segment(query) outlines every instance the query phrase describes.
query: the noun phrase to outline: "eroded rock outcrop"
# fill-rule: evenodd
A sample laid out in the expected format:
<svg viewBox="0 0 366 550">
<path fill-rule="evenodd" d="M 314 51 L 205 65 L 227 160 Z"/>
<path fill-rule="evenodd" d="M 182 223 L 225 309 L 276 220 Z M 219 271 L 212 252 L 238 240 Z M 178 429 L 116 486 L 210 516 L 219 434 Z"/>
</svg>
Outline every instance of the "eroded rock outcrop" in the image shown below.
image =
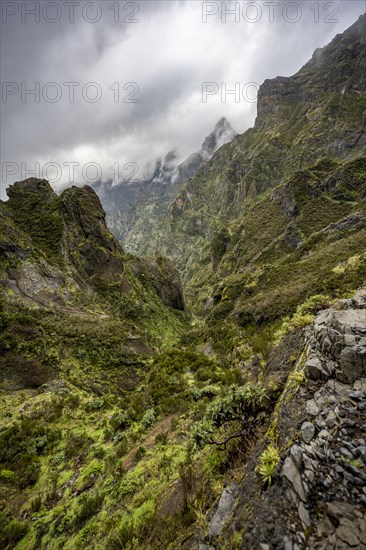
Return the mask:
<svg viewBox="0 0 366 550">
<path fill-rule="evenodd" d="M 297 375 L 304 371 L 308 378 L 296 388 L 293 384 L 294 376 L 290 377 L 272 421 L 268 434 L 275 428 L 277 444 L 282 451 L 272 487 L 262 492 L 256 470 L 260 455 L 268 442 L 265 438 L 252 453 L 246 464 L 246 474 L 236 490 L 236 503 L 230 502 L 230 512 L 220 516 L 220 507 L 226 499 L 227 488 L 223 493 L 215 513 L 209 515 L 208 531 L 212 536 L 200 542 L 199 548 L 225 548 L 224 542 L 240 532 L 240 548 L 267 550 L 335 550 L 364 550 L 366 538 L 366 445 L 365 440 L 366 376 L 364 361 L 366 350 L 366 290 L 359 290 L 352 299 L 339 301 L 336 308 L 323 311 L 318 315 L 308 336 L 305 350 L 296 367 Z M 226 525 L 216 529 L 216 517 L 224 517 Z"/>
<path fill-rule="evenodd" d="M 366 292 L 362 290 L 355 295 L 354 299 L 343 303 L 350 308 L 343 310 L 327 310 L 321 313 L 316 320 L 314 327 L 314 335 L 310 343 L 310 354 L 307 364 L 307 371 L 310 378 L 317 379 L 322 379 L 326 380 L 331 376 L 336 378 L 342 382 L 351 383 L 366 375 Z"/>
<path fill-rule="evenodd" d="M 98 293 L 108 297 L 111 291 L 127 296 L 138 296 L 147 302 L 151 300 L 147 293 L 153 292 L 163 304 L 178 310 L 185 309 L 179 274 L 164 257 L 143 259 L 134 257 L 125 253 L 116 239 L 107 228 L 104 211 L 97 195 L 90 186 L 68 188 L 58 197 L 47 181 L 31 178 L 10 186 L 7 190 L 9 201 L 0 205 L 0 259 L 4 261 L 1 279 L 1 284 L 10 298 L 12 291 L 15 297 L 28 304 L 35 303 L 41 306 L 63 307 L 80 298 L 86 302 L 94 298 L 98 300 Z"/>
<path fill-rule="evenodd" d="M 281 102 L 305 103 L 310 104 L 314 102 L 320 91 L 336 92 L 341 89 L 343 94 L 358 96 L 362 94 L 366 86 L 365 55 L 365 17 L 363 14 L 354 25 L 341 35 L 337 35 L 332 42 L 323 48 L 318 48 L 314 53 L 311 60 L 303 66 L 297 74 L 290 78 L 281 76 L 266 80 L 260 88 L 258 95 L 258 114 L 257 123 L 263 123 L 268 114 L 276 112 Z M 349 54 L 355 63 L 351 67 L 348 61 Z"/>
</svg>

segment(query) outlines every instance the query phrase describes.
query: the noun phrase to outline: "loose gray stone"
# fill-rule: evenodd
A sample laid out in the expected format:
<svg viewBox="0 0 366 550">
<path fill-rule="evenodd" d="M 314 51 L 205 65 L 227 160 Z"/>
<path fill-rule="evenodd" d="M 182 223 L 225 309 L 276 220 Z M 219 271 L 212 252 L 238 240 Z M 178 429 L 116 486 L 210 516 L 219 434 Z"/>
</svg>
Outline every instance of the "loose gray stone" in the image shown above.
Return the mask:
<svg viewBox="0 0 366 550">
<path fill-rule="evenodd" d="M 325 369 L 322 363 L 318 357 L 314 356 L 314 357 L 308 359 L 305 367 L 307 376 L 311 379 L 316 380 L 320 379 L 323 380 L 328 380 L 329 374 Z"/>
<path fill-rule="evenodd" d="M 365 394 L 366 390 L 366 378 L 362 378 L 362 379 L 356 381 L 353 386 L 354 390 L 359 390 L 364 392 Z"/>
<path fill-rule="evenodd" d="M 309 422 L 304 422 L 301 427 L 301 431 L 302 437 L 305 443 L 307 443 L 307 444 L 311 442 L 314 436 L 315 432 L 315 428 L 313 424 Z"/>
<path fill-rule="evenodd" d="M 343 518 L 353 519 L 354 515 L 354 506 L 346 502 L 333 501 L 335 502 L 327 502 L 326 504 L 327 510 L 329 515 L 338 521 Z"/>
<path fill-rule="evenodd" d="M 357 344 L 359 340 L 359 337 L 354 335 L 345 334 L 343 338 L 343 341 L 346 346 L 353 346 Z"/>
<path fill-rule="evenodd" d="M 330 435 L 330 434 L 327 430 L 323 429 L 323 431 L 322 429 L 318 435 L 318 437 L 323 439 L 325 440 L 329 439 Z"/>
<path fill-rule="evenodd" d="M 356 423 L 350 419 L 349 418 L 345 418 L 343 422 L 345 422 L 343 423 L 350 427 L 354 427 Z"/>
<path fill-rule="evenodd" d="M 346 469 L 350 471 L 353 475 L 361 478 L 366 480 L 366 475 L 362 472 L 357 467 L 352 464 L 346 463 L 345 465 Z"/>
<path fill-rule="evenodd" d="M 347 544 L 352 547 L 357 546 L 361 543 L 354 533 L 354 527 L 353 522 L 345 520 L 341 520 L 341 525 L 337 528 L 336 533 L 337 537 Z"/>
<path fill-rule="evenodd" d="M 366 348 L 362 346 L 345 347 L 340 356 L 340 362 L 341 372 L 337 374 L 337 378 L 342 381 L 349 383 L 354 383 L 358 379 L 366 375 Z"/>
<path fill-rule="evenodd" d="M 353 484 L 355 479 L 353 475 L 348 473 L 349 472 L 344 472 L 344 477 L 349 483 Z"/>
<path fill-rule="evenodd" d="M 340 449 L 340 453 L 347 458 L 352 459 L 353 459 L 353 456 L 351 452 L 347 449 L 345 447 L 341 447 Z"/>
<path fill-rule="evenodd" d="M 325 384 L 325 388 L 326 388 L 333 394 L 337 394 L 335 395 L 342 396 L 347 395 L 347 394 L 349 390 L 349 386 L 336 380 L 330 380 Z"/>
<path fill-rule="evenodd" d="M 336 426 L 337 424 L 337 418 L 334 412 L 332 411 L 330 411 L 325 421 L 327 427 L 330 429 Z"/>
<path fill-rule="evenodd" d="M 353 306 L 359 309 L 366 309 L 366 291 L 365 289 L 361 289 L 356 292 L 356 293 L 352 299 Z"/>
<path fill-rule="evenodd" d="M 355 449 L 355 456 L 361 458 L 363 462 L 366 462 L 366 446 L 360 446 Z"/>
<path fill-rule="evenodd" d="M 282 476 L 286 478 L 291 484 L 295 492 L 304 503 L 306 500 L 306 495 L 302 480 L 299 472 L 296 467 L 295 463 L 291 457 L 287 457 L 284 463 L 282 470 Z"/>
<path fill-rule="evenodd" d="M 351 392 L 350 391 L 349 396 L 351 399 L 360 400 L 364 399 L 364 392 L 363 392 L 359 390 L 357 391 L 358 390 Z"/>
<path fill-rule="evenodd" d="M 311 470 L 306 470 L 305 472 L 305 476 L 306 476 L 310 484 L 312 484 L 314 480 L 315 476 L 314 472 Z"/>
<path fill-rule="evenodd" d="M 310 459 L 307 455 L 303 455 L 303 461 L 305 470 L 309 470 L 314 471 L 314 464 L 318 464 L 316 463 Z"/>
<path fill-rule="evenodd" d="M 319 408 L 316 403 L 314 399 L 307 401 L 306 408 L 306 412 L 312 416 L 317 416 L 319 413 Z"/>
<path fill-rule="evenodd" d="M 307 510 L 302 502 L 299 503 L 298 511 L 300 519 L 304 528 L 305 529 L 309 527 L 311 523 L 310 516 L 308 510 Z"/>
<path fill-rule="evenodd" d="M 298 469 L 301 469 L 303 460 L 303 453 L 302 448 L 295 444 L 291 448 L 290 453 Z"/>
</svg>

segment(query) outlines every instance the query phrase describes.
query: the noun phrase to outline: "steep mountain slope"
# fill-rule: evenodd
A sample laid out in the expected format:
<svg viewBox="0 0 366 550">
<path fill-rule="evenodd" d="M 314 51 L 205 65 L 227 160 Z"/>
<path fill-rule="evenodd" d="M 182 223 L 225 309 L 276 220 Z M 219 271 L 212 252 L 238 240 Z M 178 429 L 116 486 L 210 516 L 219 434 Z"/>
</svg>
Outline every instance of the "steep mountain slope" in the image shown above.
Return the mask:
<svg viewBox="0 0 366 550">
<path fill-rule="evenodd" d="M 189 325 L 177 272 L 163 256 L 138 258 L 124 252 L 105 226 L 105 215 L 96 194 L 89 187 L 68 189 L 58 197 L 44 180 L 20 181 L 9 189 L 9 202 L 0 204 L 0 382 L 0 545 L 6 549 L 155 549 L 334 550 L 363 549 L 365 534 L 366 447 L 363 417 L 366 405 L 366 291 L 356 289 L 366 283 L 366 162 L 364 154 L 364 83 L 365 17 L 323 49 L 294 77 L 267 82 L 261 90 L 255 127 L 225 146 L 183 187 L 148 246 L 168 252 L 184 276 L 187 302 L 197 314 Z"/>
<path fill-rule="evenodd" d="M 97 512 L 104 498 L 98 495 L 95 500 L 84 502 L 86 491 L 105 467 L 104 456 L 118 460 L 125 452 L 122 448 L 114 454 L 120 440 L 114 435 L 125 426 L 142 421 L 141 433 L 134 441 L 142 437 L 155 418 L 149 394 L 142 398 L 138 390 L 157 351 L 177 341 L 188 325 L 178 273 L 165 258 L 138 258 L 125 253 L 107 228 L 103 209 L 95 192 L 89 187 L 67 189 L 58 197 L 47 181 L 31 178 L 14 184 L 7 189 L 9 201 L 0 203 L 0 380 L 1 387 L 0 464 L 0 547 L 13 548 L 19 543 L 22 548 L 65 547 L 75 548 L 72 532 L 78 532 L 89 516 Z M 69 531 L 65 514 L 72 501 L 78 501 L 81 494 L 80 507 Z M 72 497 L 72 484 L 81 475 Z"/>
<path fill-rule="evenodd" d="M 184 321 L 184 306 L 179 277 L 168 261 L 162 258 L 145 260 L 126 255 L 106 227 L 105 216 L 96 193 L 89 187 L 67 189 L 58 198 L 47 181 L 31 178 L 22 182 L 18 182 L 8 188 L 9 201 L 0 204 L 1 220 L 1 281 L 3 296 L 10 311 L 29 310 L 30 314 L 51 316 L 56 313 L 71 318 L 78 316 L 108 324 L 110 319 L 124 320 L 126 334 L 121 337 L 121 342 L 125 341 L 131 331 L 141 340 L 141 349 L 159 344 L 165 338 L 164 329 L 166 319 L 177 330 Z M 0 361 L 2 366 L 1 373 L 5 379 L 22 376 L 22 369 L 27 367 L 27 359 L 14 348 L 12 357 L 5 355 Z M 42 357 L 34 356 L 29 364 L 38 363 L 42 367 Z M 18 370 L 10 366 L 12 360 L 20 362 Z"/>
<path fill-rule="evenodd" d="M 329 233 L 326 227 L 356 213 L 362 218 L 364 210 L 364 165 L 366 105 L 365 92 L 365 15 L 342 35 L 337 36 L 328 46 L 315 52 L 313 58 L 293 77 L 279 77 L 264 83 L 260 88 L 258 100 L 258 115 L 254 127 L 220 149 L 209 163 L 190 180 L 168 209 L 159 228 L 146 239 L 144 252 L 149 253 L 157 249 L 172 259 L 182 274 L 189 304 L 199 313 L 208 312 L 219 298 L 206 299 L 209 290 L 229 274 L 242 273 L 235 285 L 239 295 L 247 278 L 252 295 L 268 293 L 269 287 L 262 285 L 255 290 L 255 283 L 263 278 L 266 263 L 272 265 L 273 261 L 300 265 L 303 258 L 311 255 L 315 244 Z M 335 253 L 327 268 L 329 274 L 342 259 Z M 308 270 L 307 278 L 316 280 L 318 267 Z M 362 242 L 360 237 L 353 253 L 357 254 Z M 308 293 L 303 286 L 298 293 Z M 340 247 L 346 251 L 346 240 Z M 327 246 L 322 247 L 323 255 Z"/>
<path fill-rule="evenodd" d="M 171 151 L 162 159 L 157 162 L 152 177 L 143 181 L 121 183 L 113 186 L 111 182 L 101 182 L 94 186 L 107 213 L 107 224 L 122 244 L 129 252 L 141 254 L 145 251 L 145 241 L 155 230 L 160 218 L 167 207 L 174 199 L 185 182 L 196 173 L 199 168 L 210 159 L 221 146 L 232 141 L 236 134 L 228 121 L 223 116 L 217 123 L 214 129 L 205 139 L 200 150 L 181 162 L 177 151 Z"/>
</svg>

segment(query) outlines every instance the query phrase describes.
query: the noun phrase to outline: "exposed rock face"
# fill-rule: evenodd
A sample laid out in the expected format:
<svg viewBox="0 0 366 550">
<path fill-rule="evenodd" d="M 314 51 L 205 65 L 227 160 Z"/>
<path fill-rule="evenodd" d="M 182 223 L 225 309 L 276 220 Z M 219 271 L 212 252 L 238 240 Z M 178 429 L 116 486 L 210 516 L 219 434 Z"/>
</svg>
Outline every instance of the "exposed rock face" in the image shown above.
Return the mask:
<svg viewBox="0 0 366 550">
<path fill-rule="evenodd" d="M 257 124 L 265 123 L 265 119 L 269 113 L 275 113 L 281 101 L 310 104 L 315 101 L 320 91 L 332 93 L 342 90 L 342 94 L 348 94 L 356 96 L 364 94 L 366 86 L 366 61 L 365 50 L 366 46 L 365 17 L 360 15 L 359 20 L 342 35 L 337 35 L 329 45 L 315 51 L 311 60 L 293 77 L 278 77 L 264 82 L 258 93 L 258 113 Z M 353 61 L 351 66 L 348 61 L 350 54 Z"/>
<path fill-rule="evenodd" d="M 220 536 L 222 532 L 225 525 L 229 519 L 231 515 L 236 501 L 237 495 L 237 487 L 235 483 L 231 487 L 225 488 L 221 495 L 218 505 L 217 509 L 209 524 L 209 538 L 211 539 L 214 537 Z"/>
<path fill-rule="evenodd" d="M 16 182 L 7 189 L 7 195 L 12 202 L 8 204 L 16 204 L 20 209 L 35 195 L 40 204 L 44 204 L 44 202 L 52 202 L 56 196 L 56 195 L 48 181 L 32 177 L 20 182 Z"/>
<path fill-rule="evenodd" d="M 352 383 L 361 377 L 366 376 L 366 311 L 362 309 L 349 309 L 342 311 L 335 311 L 329 310 L 324 312 L 317 318 L 314 329 L 314 337 L 311 343 L 311 355 L 307 364 L 309 376 L 314 379 L 327 379 L 331 376 L 335 376 L 339 380 L 346 383 Z M 364 306 L 363 296 L 360 292 L 361 300 L 361 305 Z M 356 297 L 355 302 L 360 298 Z"/>
<path fill-rule="evenodd" d="M 195 174 L 204 163 L 211 159 L 217 150 L 234 139 L 236 134 L 228 121 L 223 116 L 217 123 L 214 129 L 205 139 L 199 151 L 191 155 L 182 162 L 177 151 L 171 151 L 163 158 L 157 161 L 154 171 L 151 177 L 135 182 L 127 182 L 112 186 L 112 182 L 101 182 L 94 186 L 107 213 L 107 221 L 110 228 L 127 250 L 133 253 L 145 253 L 145 242 L 151 235 L 157 226 L 162 215 L 167 207 L 176 197 L 184 183 Z"/>
<path fill-rule="evenodd" d="M 89 276 L 98 275 L 116 280 L 124 272 L 123 257 L 123 252 L 117 242 L 108 231 L 105 221 L 105 214 L 96 193 L 89 186 L 85 186 L 81 189 L 76 187 L 65 190 L 60 197 L 67 226 L 70 230 L 67 240 L 67 251 L 69 258 L 85 270 Z"/>
<path fill-rule="evenodd" d="M 183 282 L 191 307 L 200 315 L 207 315 L 207 297 L 197 281 L 205 280 L 210 287 L 235 273 L 248 272 L 252 266 L 254 273 L 279 259 L 298 251 L 297 258 L 307 262 L 320 239 L 324 248 L 331 242 L 345 238 L 346 233 L 366 231 L 364 204 L 366 193 L 365 181 L 366 167 L 364 153 L 366 141 L 365 124 L 366 101 L 365 88 L 365 15 L 342 35 L 337 37 L 321 51 L 315 52 L 313 58 L 292 77 L 281 77 L 265 82 L 259 91 L 257 119 L 255 125 L 223 147 L 182 186 L 177 193 L 156 216 L 152 208 L 139 216 L 147 227 L 154 220 L 139 249 L 144 254 L 153 254 L 156 250 L 170 258 L 183 275 Z M 217 236 L 226 229 L 230 235 L 230 241 L 223 246 L 219 258 L 211 258 L 211 250 L 217 248 Z M 266 296 L 252 320 L 256 322 L 261 312 L 268 311 L 267 302 L 271 290 L 258 286 L 258 296 Z M 244 292 L 239 304 L 231 310 L 253 309 Z M 308 276 L 308 281 L 321 280 L 318 268 Z M 294 295 L 296 289 L 282 288 L 280 294 L 288 293 Z M 351 288 L 356 288 L 364 281 L 359 278 Z M 134 231 L 140 232 L 139 226 L 134 224 Z"/>
<path fill-rule="evenodd" d="M 22 182 L 17 182 L 8 188 L 9 202 L 0 204 L 0 221 L 1 227 L 0 248 L 2 260 L 6 260 L 1 283 L 8 293 L 12 291 L 22 300 L 46 306 L 51 302 L 57 306 L 64 306 L 79 293 L 84 299 L 117 290 L 128 295 L 134 285 L 134 274 L 130 275 L 131 266 L 140 265 L 140 272 L 145 274 L 138 278 L 142 295 L 151 289 L 164 304 L 175 309 L 184 310 L 184 303 L 179 276 L 168 260 L 151 258 L 145 261 L 126 255 L 117 241 L 106 226 L 105 214 L 98 197 L 91 187 L 73 187 L 64 191 L 58 198 L 47 181 L 31 178 Z"/>
<path fill-rule="evenodd" d="M 136 257 L 131 263 L 131 272 L 135 275 L 143 282 L 149 281 L 163 302 L 165 304 L 177 310 L 184 310 L 184 303 L 182 287 L 179 273 L 172 265 L 170 261 L 163 257 L 159 256 L 156 258 L 148 258 Z"/>
<path fill-rule="evenodd" d="M 306 358 L 299 361 L 298 366 L 305 369 L 316 382 L 310 380 L 294 394 L 290 392 L 290 398 L 283 400 L 281 408 L 275 413 L 280 442 L 284 449 L 273 485 L 261 495 L 254 488 L 258 482 L 253 471 L 264 444 L 256 448 L 247 463 L 247 474 L 235 489 L 234 500 L 226 509 L 224 505 L 232 494 L 228 488 L 224 490 L 215 513 L 209 521 L 210 539 L 201 541 L 197 546 L 203 548 L 205 543 L 219 549 L 237 529 L 244 533 L 240 548 L 251 550 L 257 548 L 268 550 L 283 548 L 290 550 L 344 550 L 352 548 L 359 550 L 365 549 L 366 531 L 366 448 L 364 436 L 364 412 L 366 408 L 366 379 L 364 370 L 350 369 L 351 376 L 346 377 L 342 361 L 344 349 L 354 349 L 353 343 L 347 344 L 348 339 L 358 338 L 357 357 L 363 357 L 362 352 L 366 351 L 366 343 L 362 339 L 366 329 L 365 290 L 359 290 L 353 299 L 339 302 L 346 310 L 325 310 L 317 317 L 307 345 Z M 321 377 L 313 370 L 319 362 L 322 366 Z M 325 338 L 332 337 L 331 346 L 324 345 Z M 220 509 L 231 512 L 220 514 Z"/>
</svg>

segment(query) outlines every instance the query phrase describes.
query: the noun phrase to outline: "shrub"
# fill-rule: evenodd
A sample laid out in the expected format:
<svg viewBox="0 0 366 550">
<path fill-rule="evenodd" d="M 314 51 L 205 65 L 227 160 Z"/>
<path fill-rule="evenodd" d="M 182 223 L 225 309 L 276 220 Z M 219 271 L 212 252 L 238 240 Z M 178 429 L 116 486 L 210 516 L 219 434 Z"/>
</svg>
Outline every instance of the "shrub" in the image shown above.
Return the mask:
<svg viewBox="0 0 366 550">
<path fill-rule="evenodd" d="M 113 428 L 115 432 L 126 429 L 130 423 L 130 419 L 128 414 L 127 411 L 118 411 L 111 417 L 110 422 L 111 427 Z"/>
<path fill-rule="evenodd" d="M 82 433 L 81 434 L 75 433 L 71 433 L 69 436 L 65 446 L 65 458 L 68 459 L 75 457 L 76 455 L 84 452 L 88 439 L 86 435 Z"/>
<path fill-rule="evenodd" d="M 15 475 L 14 480 L 21 489 L 37 482 L 40 466 L 39 455 L 44 454 L 51 446 L 58 437 L 58 432 L 40 421 L 26 417 L 0 432 L 0 462 L 3 466 L 3 470 L 13 471 Z"/>
<path fill-rule="evenodd" d="M 75 521 L 75 526 L 79 527 L 83 524 L 90 518 L 95 515 L 101 510 L 103 503 L 104 499 L 104 495 L 99 493 L 93 494 L 84 493 L 81 497 L 79 501 L 80 505 L 77 511 Z"/>
<path fill-rule="evenodd" d="M 142 425 L 146 428 L 148 428 L 154 423 L 156 418 L 154 409 L 148 409 L 144 414 L 141 421 Z"/>
<path fill-rule="evenodd" d="M 18 520 L 14 519 L 9 520 L 3 513 L 0 513 L 0 546 L 4 548 L 13 548 L 21 538 L 23 538 L 27 531 L 28 527 L 26 523 Z"/>
<path fill-rule="evenodd" d="M 165 431 L 158 433 L 155 438 L 155 443 L 164 446 L 168 443 L 168 432 L 163 432 Z"/>
<path fill-rule="evenodd" d="M 0 471 L 0 480 L 8 482 L 15 480 L 15 474 L 12 470 L 2 469 Z"/>
<path fill-rule="evenodd" d="M 145 447 L 143 446 L 139 446 L 136 452 L 135 457 L 137 461 L 141 459 L 146 453 L 147 452 Z"/>
<path fill-rule="evenodd" d="M 309 298 L 302 304 L 298 306 L 296 311 L 298 315 L 304 316 L 310 314 L 316 314 L 319 310 L 328 308 L 330 305 L 330 300 L 327 296 L 320 294 L 314 295 Z"/>
<path fill-rule="evenodd" d="M 65 399 L 65 404 L 71 408 L 69 409 L 75 409 L 79 407 L 81 400 L 79 395 L 77 394 L 73 394 L 69 396 L 68 396 L 66 400 Z"/>
<path fill-rule="evenodd" d="M 147 500 L 141 507 L 137 509 L 131 514 L 124 513 L 120 518 L 118 526 L 110 533 L 107 539 L 105 549 L 108 550 L 126 550 L 132 548 L 143 548 L 144 546 L 140 541 L 145 538 L 151 529 L 154 515 L 154 505 L 152 501 Z"/>
<path fill-rule="evenodd" d="M 265 388 L 258 384 L 248 384 L 242 387 L 232 386 L 229 392 L 226 396 L 216 398 L 207 410 L 206 416 L 213 422 L 214 426 L 219 427 L 225 422 L 234 420 L 240 417 L 244 417 L 254 413 L 268 401 Z"/>
<path fill-rule="evenodd" d="M 41 507 L 42 503 L 41 497 L 42 496 L 38 495 L 31 500 L 30 505 L 32 512 L 34 513 L 39 511 Z"/>
<path fill-rule="evenodd" d="M 217 475 L 224 469 L 226 459 L 225 454 L 216 449 L 211 453 L 210 453 L 205 457 L 204 464 L 204 470 L 207 477 L 213 479 L 217 478 Z"/>
<path fill-rule="evenodd" d="M 193 388 L 190 393 L 194 401 L 197 401 L 206 397 L 208 398 L 212 398 L 216 396 L 219 392 L 219 390 L 218 386 L 209 385 L 202 388 Z"/>
<path fill-rule="evenodd" d="M 252 345 L 252 350 L 254 354 L 260 354 L 264 359 L 268 358 L 273 347 L 273 333 L 269 330 L 264 330 L 256 335 L 251 339 Z"/>
<path fill-rule="evenodd" d="M 98 397 L 93 399 L 87 404 L 86 408 L 87 412 L 90 412 L 102 409 L 104 406 L 105 405 L 104 400 L 102 397 Z"/>
<path fill-rule="evenodd" d="M 221 380 L 221 375 L 218 374 L 217 365 L 203 354 L 185 350 L 171 350 L 159 356 L 155 359 L 153 363 L 147 379 L 148 385 L 148 393 L 157 410 L 160 406 L 160 411 L 166 413 L 176 412 L 187 408 L 187 393 L 188 387 L 186 373 L 196 373 L 197 378 L 201 380 L 209 380 L 207 379 Z"/>
<path fill-rule="evenodd" d="M 123 438 L 117 445 L 115 450 L 115 454 L 116 458 L 120 458 L 126 454 L 128 450 L 128 440 L 125 438 Z"/>
<path fill-rule="evenodd" d="M 196 448 L 201 448 L 206 444 L 214 442 L 213 435 L 216 430 L 228 422 L 239 421 L 244 428 L 248 417 L 256 416 L 268 406 L 268 398 L 264 386 L 253 384 L 248 384 L 242 387 L 236 386 L 232 386 L 227 394 L 223 397 L 216 397 L 212 403 L 207 407 L 204 419 L 192 429 L 191 438 Z M 242 430 L 236 433 L 235 437 L 239 437 L 243 435 L 243 427 Z"/>
</svg>

